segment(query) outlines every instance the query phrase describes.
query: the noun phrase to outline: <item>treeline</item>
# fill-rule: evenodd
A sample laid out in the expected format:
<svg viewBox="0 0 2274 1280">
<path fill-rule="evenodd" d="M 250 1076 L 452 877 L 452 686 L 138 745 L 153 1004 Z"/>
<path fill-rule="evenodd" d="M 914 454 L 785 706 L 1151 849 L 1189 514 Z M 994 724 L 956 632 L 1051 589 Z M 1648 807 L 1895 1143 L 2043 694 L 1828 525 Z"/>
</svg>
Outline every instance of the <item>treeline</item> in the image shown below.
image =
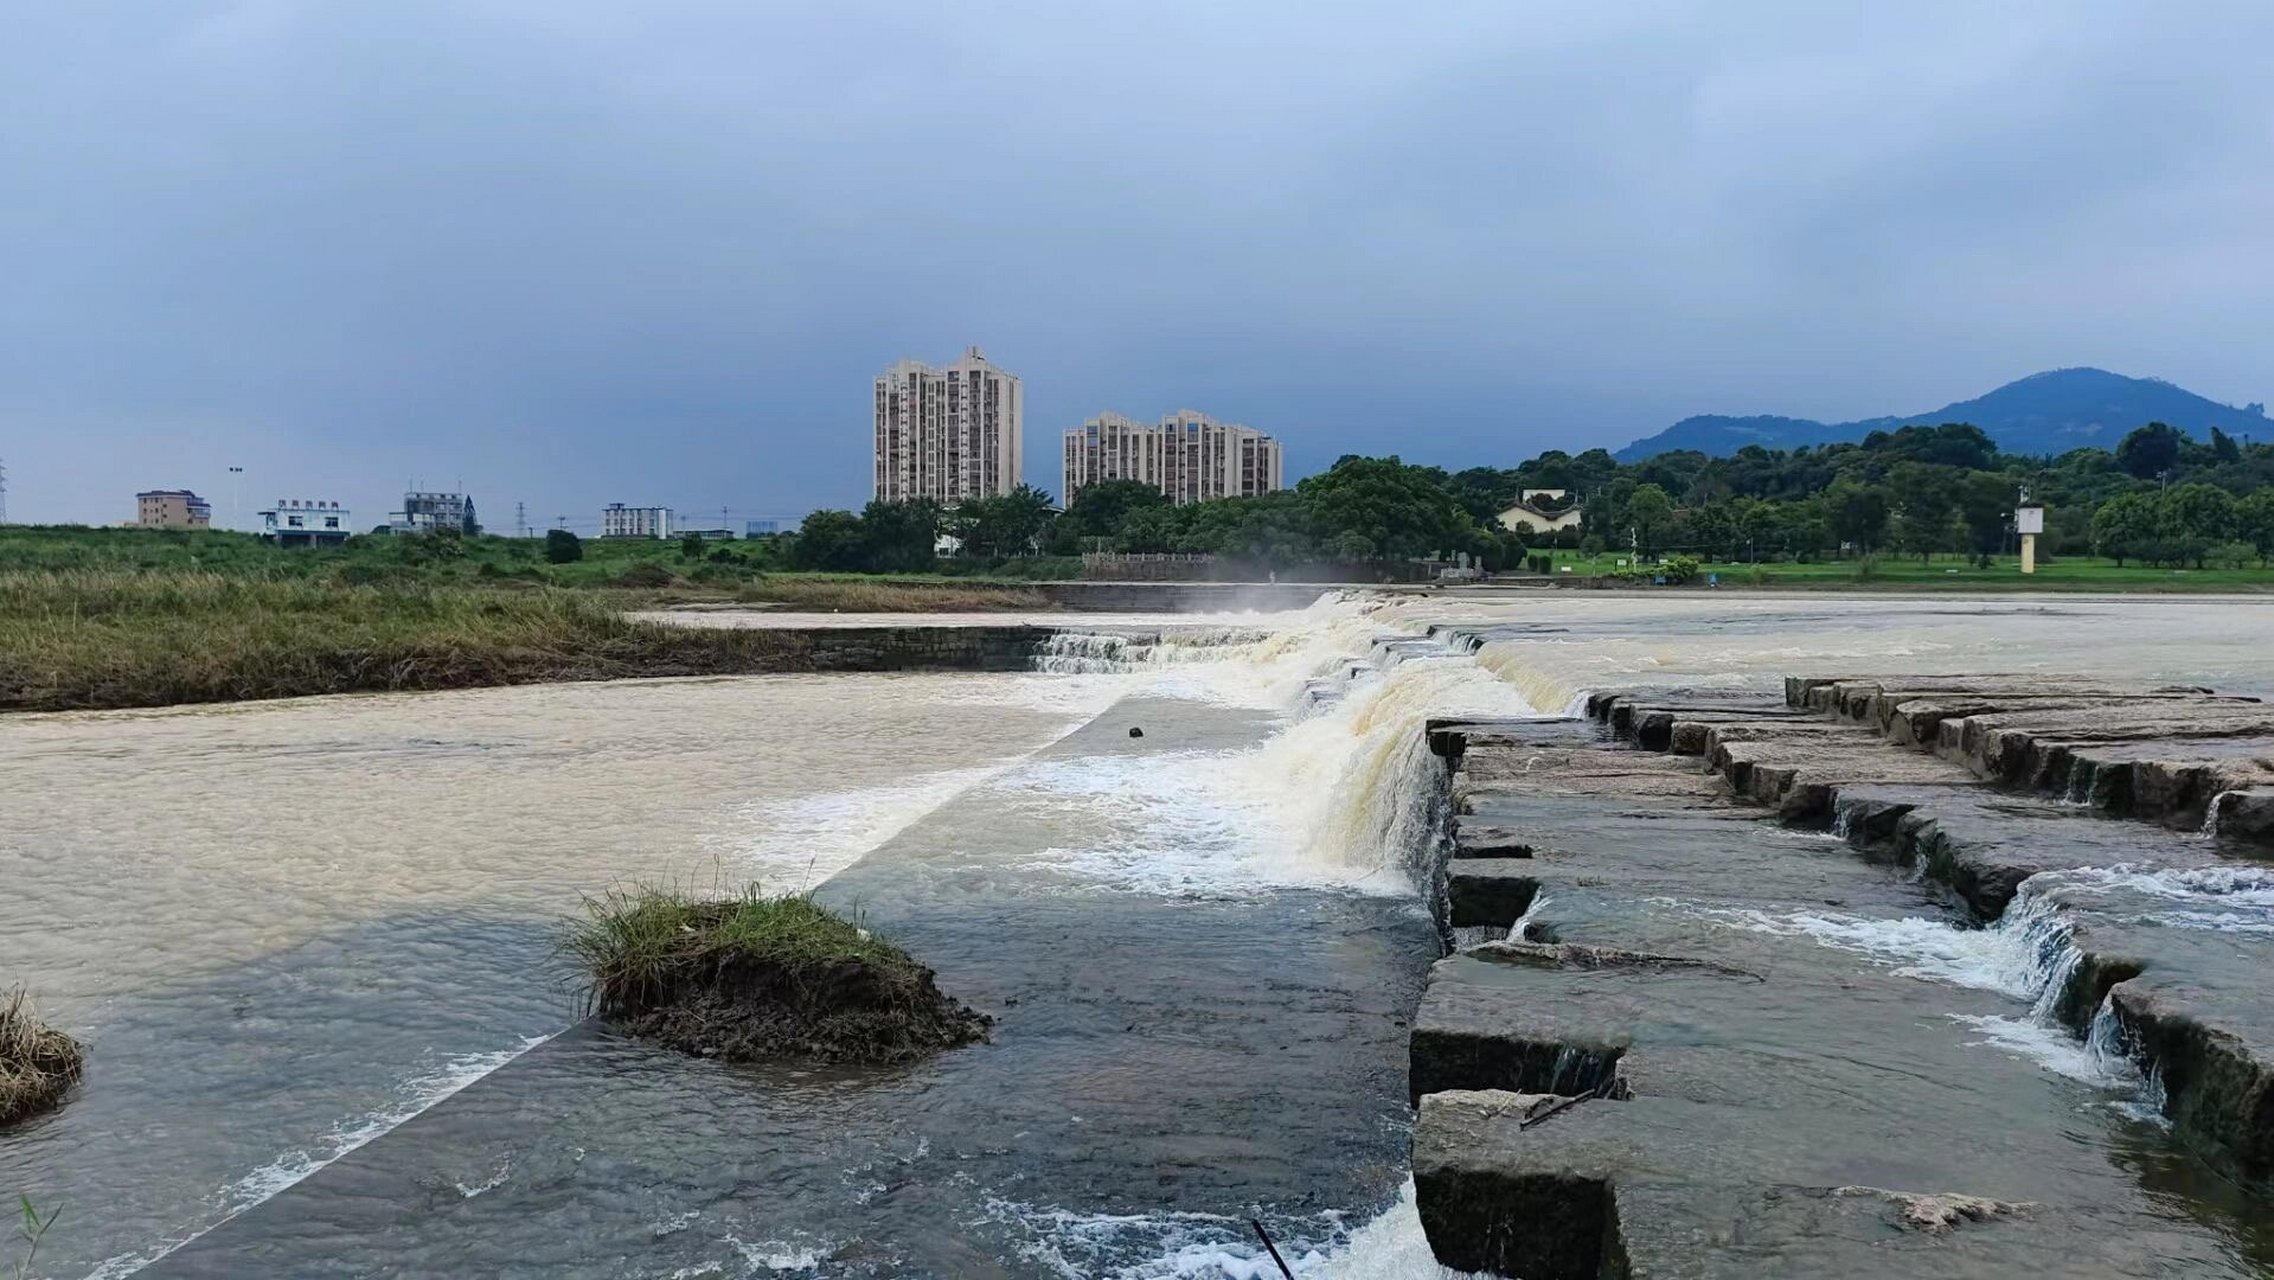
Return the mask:
<svg viewBox="0 0 2274 1280">
<path fill-rule="evenodd" d="M 1456 471 L 1351 455 L 1282 493 L 1177 506 L 1144 484 L 1115 481 L 1087 487 L 1063 513 L 1035 489 L 956 505 L 871 503 L 863 512 L 817 511 L 776 551 L 790 568 L 844 571 L 913 571 L 1091 551 L 1204 554 L 1265 568 L 1313 564 L 1394 572 L 1417 561 L 1466 551 L 1487 569 L 1512 568 L 1539 548 L 1634 551 L 1651 560 L 1678 551 L 1709 561 L 1754 562 L 1891 555 L 1992 557 L 2014 549 L 2014 511 L 2024 490 L 2047 511 L 2042 557 L 2099 555 L 2173 565 L 2265 563 L 2274 553 L 2274 445 L 2239 442 L 2214 428 L 2207 443 L 2157 422 L 2128 433 L 2114 449 L 2084 448 L 2051 458 L 2002 454 L 1983 431 L 1965 423 L 1874 432 L 1861 441 L 1777 451 L 1750 446 L 1725 459 L 1683 450 L 1624 465 L 1605 451 L 1548 451 L 1514 468 L 1479 467 Z M 1526 489 L 1564 490 L 1581 509 L 1581 523 L 1552 534 L 1502 530 L 1497 520 Z"/>
<path fill-rule="evenodd" d="M 1460 501 L 1451 476 L 1441 469 L 1403 464 L 1399 459 L 1346 456 L 1325 472 L 1307 478 L 1291 489 L 1251 498 L 1174 505 L 1155 488 L 1132 481 L 1108 481 L 1083 489 L 1062 513 L 1042 491 L 1024 486 L 1010 495 L 967 501 L 947 508 L 928 501 L 870 504 L 860 513 L 831 509 L 811 513 L 783 549 L 790 567 L 823 571 L 906 572 L 950 567 L 956 561 L 996 564 L 1018 557 L 1069 557 L 1091 552 L 1204 554 L 1259 568 L 1329 565 L 1391 572 L 1432 557 L 1467 553 L 1492 569 L 1516 564 L 1525 553 L 1524 540 L 1497 528 L 1492 511 L 1479 514 Z"/>
<path fill-rule="evenodd" d="M 2164 424 L 2151 423 L 2126 435 L 2114 450 L 2082 448 L 2051 458 L 2002 454 L 1984 432 L 1966 423 L 1873 432 L 1863 440 L 1780 452 L 1750 446 L 1725 459 L 1682 450 L 1626 465 L 1597 450 L 1573 456 L 1552 450 L 1515 469 L 1476 468 L 1452 477 L 1472 508 L 1492 505 L 1521 488 L 1566 488 L 1584 503 L 1584 523 L 1563 540 L 1654 553 L 1676 548 L 1714 559 L 1751 560 L 1873 554 L 1994 556 L 2012 547 L 2014 510 L 2023 491 L 2047 510 L 2043 555 L 2099 555 L 2172 564 L 2266 559 L 2274 544 L 2274 446 L 2241 443 L 2215 428 L 2205 443 Z"/>
</svg>

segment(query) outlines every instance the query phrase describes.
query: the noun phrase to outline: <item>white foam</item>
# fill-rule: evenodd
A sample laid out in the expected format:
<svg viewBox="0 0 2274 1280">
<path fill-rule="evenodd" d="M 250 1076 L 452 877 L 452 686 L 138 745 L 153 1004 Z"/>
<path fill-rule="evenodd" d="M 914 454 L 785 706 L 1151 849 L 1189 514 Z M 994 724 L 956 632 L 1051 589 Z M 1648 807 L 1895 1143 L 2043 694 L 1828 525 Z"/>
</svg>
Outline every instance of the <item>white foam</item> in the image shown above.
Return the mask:
<svg viewBox="0 0 2274 1280">
<path fill-rule="evenodd" d="M 988 1203 L 988 1217 L 1011 1226 L 1026 1238 L 1019 1248 L 1023 1257 L 1069 1280 L 1278 1280 L 1280 1272 L 1244 1217 L 1207 1213 L 1093 1214 L 994 1200 Z M 1344 1213 L 1330 1211 L 1293 1219 L 1266 1215 L 1266 1225 L 1291 1271 L 1307 1280 L 1487 1280 L 1439 1267 L 1423 1233 L 1416 1206 L 1414 1185 L 1409 1177 L 1396 1200 L 1381 1215 L 1353 1228 Z"/>
<path fill-rule="evenodd" d="M 723 1240 L 739 1253 L 748 1269 L 745 1274 L 778 1274 L 817 1271 L 822 1265 L 825 1256 L 834 1246 L 830 1244 L 787 1241 L 746 1242 L 730 1235 Z"/>
<path fill-rule="evenodd" d="M 2121 864 L 2100 868 L 2083 868 L 2043 873 L 2032 880 L 2047 880 L 2048 886 L 2090 893 L 2130 892 L 2183 901 L 2215 900 L 2220 906 L 2251 906 L 2274 907 L 2274 868 L 2255 866 L 2218 866 L 2178 869 Z"/>
<path fill-rule="evenodd" d="M 1948 1015 L 1955 1021 L 1981 1032 L 1984 1038 L 1972 1043 L 1992 1046 L 2031 1061 L 2059 1075 L 2104 1088 L 2135 1089 L 2141 1082 L 2139 1074 L 2122 1058 L 2111 1059 L 2061 1029 L 2036 1020 L 2022 1020 L 1993 1015 L 1952 1015 Z"/>
<path fill-rule="evenodd" d="M 1807 937 L 1822 944 L 1865 956 L 1899 974 L 2034 999 L 2045 977 L 2035 947 L 2013 931 L 1997 929 L 1958 929 L 1943 921 L 1916 917 L 1873 919 L 1829 913 L 1798 912 L 1773 913 L 1752 909 L 1698 908 L 1699 913 L 1744 928 L 1773 935 Z"/>
<path fill-rule="evenodd" d="M 738 880 L 754 880 L 771 892 L 799 892 L 821 883 L 958 795 L 1011 767 L 1007 763 L 927 773 L 894 784 L 752 803 L 741 808 L 730 820 L 751 835 L 713 838 L 714 851 Z"/>
</svg>

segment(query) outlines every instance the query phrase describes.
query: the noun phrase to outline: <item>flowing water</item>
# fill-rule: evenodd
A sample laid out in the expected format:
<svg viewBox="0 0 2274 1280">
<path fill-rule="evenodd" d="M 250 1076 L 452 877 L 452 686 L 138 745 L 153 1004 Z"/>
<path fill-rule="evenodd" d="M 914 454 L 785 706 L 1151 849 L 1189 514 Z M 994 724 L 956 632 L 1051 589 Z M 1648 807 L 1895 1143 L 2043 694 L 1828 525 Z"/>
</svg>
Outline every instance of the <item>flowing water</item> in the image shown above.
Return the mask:
<svg viewBox="0 0 2274 1280">
<path fill-rule="evenodd" d="M 2047 671 L 2271 689 L 2258 603 L 1593 598 L 1560 593 L 1513 600 L 1331 601 L 1296 614 L 1071 623 L 1030 674 L 770 677 L 538 687 L 111 714 L 10 717 L 0 735 L 0 980 L 23 980 L 91 1049 L 89 1077 L 64 1109 L 0 1136 L 0 1191 L 65 1208 L 35 1275 L 766 1275 L 1261 1276 L 1276 1274 L 1246 1222 L 1259 1216 L 1304 1276 L 1433 1275 L 1405 1179 L 1404 1027 L 1439 939 L 1425 906 L 1438 774 L 1416 731 L 1425 715 L 1558 713 L 1590 685 L 1644 679 L 1764 687 L 1787 671 Z M 586 891 L 653 877 L 816 891 L 903 941 L 997 1024 L 993 1042 L 895 1073 L 733 1069 L 663 1054 L 580 1024 L 553 930 Z M 2261 906 L 2246 887 L 2138 908 L 2212 918 Z"/>
</svg>

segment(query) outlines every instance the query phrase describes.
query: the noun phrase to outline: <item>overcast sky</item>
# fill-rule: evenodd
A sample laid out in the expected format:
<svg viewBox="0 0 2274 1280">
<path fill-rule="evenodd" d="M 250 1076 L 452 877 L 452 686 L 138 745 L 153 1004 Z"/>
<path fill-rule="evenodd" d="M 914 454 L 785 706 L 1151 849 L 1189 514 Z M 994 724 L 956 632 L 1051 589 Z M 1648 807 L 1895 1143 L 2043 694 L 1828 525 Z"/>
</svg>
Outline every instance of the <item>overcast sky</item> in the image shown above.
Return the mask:
<svg viewBox="0 0 2274 1280">
<path fill-rule="evenodd" d="M 12 520 L 125 520 L 139 487 L 198 487 L 229 517 L 229 464 L 247 467 L 246 512 L 277 497 L 341 498 L 376 523 L 408 482 L 470 489 L 492 529 L 510 530 L 515 502 L 588 528 L 611 499 L 745 518 L 867 499 L 871 378 L 898 357 L 945 361 L 975 343 L 1027 383 L 1026 478 L 1055 491 L 1058 432 L 1105 408 L 1147 419 L 1187 405 L 1283 436 L 1293 476 L 1355 451 L 1463 466 L 1626 442 L 1693 412 L 1777 412 L 1836 419 L 1927 410 L 2037 369 L 2085 363 L 2169 380 L 2230 403 L 2274 398 L 2274 4 L 1450 0 L 957 3 L 512 0 L 12 0 L 0 9 L 0 448 Z"/>
</svg>

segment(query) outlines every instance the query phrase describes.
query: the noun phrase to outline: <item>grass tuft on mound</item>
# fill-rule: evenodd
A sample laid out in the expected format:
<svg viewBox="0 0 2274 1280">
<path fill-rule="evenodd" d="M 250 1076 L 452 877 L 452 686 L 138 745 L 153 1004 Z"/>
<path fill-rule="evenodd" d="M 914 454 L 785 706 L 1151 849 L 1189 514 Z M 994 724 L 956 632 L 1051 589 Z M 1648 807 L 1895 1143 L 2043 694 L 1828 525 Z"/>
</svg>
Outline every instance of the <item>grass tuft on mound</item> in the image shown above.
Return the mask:
<svg viewBox="0 0 2274 1280">
<path fill-rule="evenodd" d="M 587 970 L 589 1008 L 640 1036 L 696 1055 L 742 1061 L 788 1058 L 884 1063 L 904 1061 L 983 1038 L 989 1020 L 939 992 L 931 971 L 889 942 L 803 896 L 767 897 L 754 886 L 726 900 L 700 900 L 673 888 L 639 887 L 586 897 L 587 918 L 571 926 L 564 944 Z"/>
<path fill-rule="evenodd" d="M 18 987 L 0 995 L 0 1126 L 55 1105 L 83 1072 L 84 1050 L 75 1039 L 40 1022 L 24 988 Z"/>
</svg>

